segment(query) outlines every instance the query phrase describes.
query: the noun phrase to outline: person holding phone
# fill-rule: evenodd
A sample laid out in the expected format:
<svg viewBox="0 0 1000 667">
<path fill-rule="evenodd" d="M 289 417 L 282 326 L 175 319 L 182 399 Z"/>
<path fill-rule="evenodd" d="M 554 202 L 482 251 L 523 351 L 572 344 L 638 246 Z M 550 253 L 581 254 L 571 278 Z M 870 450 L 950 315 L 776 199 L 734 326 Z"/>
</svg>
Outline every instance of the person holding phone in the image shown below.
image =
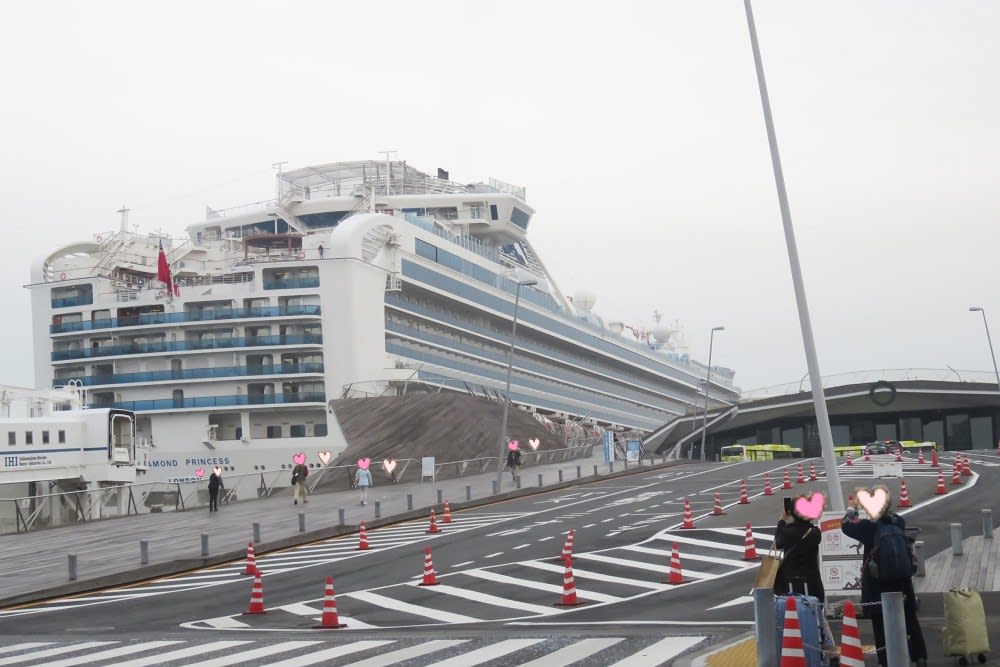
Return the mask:
<svg viewBox="0 0 1000 667">
<path fill-rule="evenodd" d="M 783 508 L 775 532 L 775 546 L 784 553 L 775 578 L 773 589 L 776 595 L 786 595 L 792 592 L 816 597 L 821 603 L 825 601 L 825 593 L 819 566 L 819 549 L 821 542 L 820 529 L 811 521 L 795 514 L 793 499 L 786 496 L 783 500 Z"/>
</svg>

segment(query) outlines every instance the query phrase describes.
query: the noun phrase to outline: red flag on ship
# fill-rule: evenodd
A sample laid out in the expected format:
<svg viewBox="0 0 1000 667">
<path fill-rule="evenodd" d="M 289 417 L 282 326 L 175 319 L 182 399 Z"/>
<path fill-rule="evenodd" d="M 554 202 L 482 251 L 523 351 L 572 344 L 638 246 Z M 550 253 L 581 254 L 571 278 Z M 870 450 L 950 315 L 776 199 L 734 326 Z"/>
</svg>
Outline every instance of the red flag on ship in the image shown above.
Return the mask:
<svg viewBox="0 0 1000 667">
<path fill-rule="evenodd" d="M 161 240 L 159 244 L 158 269 L 157 276 L 159 281 L 163 282 L 167 287 L 171 294 L 179 295 L 179 287 L 173 283 L 169 265 Z"/>
</svg>

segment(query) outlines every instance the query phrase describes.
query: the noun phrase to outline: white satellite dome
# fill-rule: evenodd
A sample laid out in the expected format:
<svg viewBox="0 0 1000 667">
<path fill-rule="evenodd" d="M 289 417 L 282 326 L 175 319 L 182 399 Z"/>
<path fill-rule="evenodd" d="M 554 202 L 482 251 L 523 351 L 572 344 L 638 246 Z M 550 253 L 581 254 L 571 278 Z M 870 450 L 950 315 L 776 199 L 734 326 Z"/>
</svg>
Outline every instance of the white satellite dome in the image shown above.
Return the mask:
<svg viewBox="0 0 1000 667">
<path fill-rule="evenodd" d="M 608 327 L 613 333 L 617 334 L 621 334 L 624 329 L 624 323 L 620 321 L 613 321 L 608 323 Z"/>
<path fill-rule="evenodd" d="M 667 343 L 669 340 L 678 330 L 664 326 L 658 324 L 651 332 L 658 343 Z"/>
<path fill-rule="evenodd" d="M 596 296 L 593 292 L 581 290 L 575 293 L 573 297 L 573 302 L 577 307 L 586 312 L 590 312 L 595 304 L 596 302 Z"/>
</svg>

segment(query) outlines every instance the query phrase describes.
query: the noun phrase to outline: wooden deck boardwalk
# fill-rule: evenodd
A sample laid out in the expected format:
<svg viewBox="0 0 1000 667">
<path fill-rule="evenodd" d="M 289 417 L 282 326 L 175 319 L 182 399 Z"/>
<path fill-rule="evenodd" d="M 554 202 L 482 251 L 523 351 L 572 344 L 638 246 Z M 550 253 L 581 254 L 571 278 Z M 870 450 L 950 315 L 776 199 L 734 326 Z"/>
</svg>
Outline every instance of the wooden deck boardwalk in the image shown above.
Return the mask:
<svg viewBox="0 0 1000 667">
<path fill-rule="evenodd" d="M 962 555 L 954 555 L 950 548 L 927 559 L 925 563 L 926 576 L 913 579 L 917 593 L 943 592 L 952 589 L 970 588 L 981 592 L 1000 591 L 1000 528 L 993 531 L 992 540 L 980 535 L 964 538 L 962 544 Z"/>
</svg>

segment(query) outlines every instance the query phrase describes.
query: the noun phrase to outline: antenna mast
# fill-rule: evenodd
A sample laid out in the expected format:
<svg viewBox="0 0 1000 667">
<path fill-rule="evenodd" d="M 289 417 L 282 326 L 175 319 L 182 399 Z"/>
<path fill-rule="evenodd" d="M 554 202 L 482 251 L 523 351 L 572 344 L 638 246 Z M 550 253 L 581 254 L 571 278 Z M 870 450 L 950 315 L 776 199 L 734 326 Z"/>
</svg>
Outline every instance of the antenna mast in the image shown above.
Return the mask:
<svg viewBox="0 0 1000 667">
<path fill-rule="evenodd" d="M 115 212 L 121 214 L 120 229 L 123 233 L 127 231 L 128 218 L 128 214 L 130 210 L 123 204 L 122 208 Z"/>
</svg>

